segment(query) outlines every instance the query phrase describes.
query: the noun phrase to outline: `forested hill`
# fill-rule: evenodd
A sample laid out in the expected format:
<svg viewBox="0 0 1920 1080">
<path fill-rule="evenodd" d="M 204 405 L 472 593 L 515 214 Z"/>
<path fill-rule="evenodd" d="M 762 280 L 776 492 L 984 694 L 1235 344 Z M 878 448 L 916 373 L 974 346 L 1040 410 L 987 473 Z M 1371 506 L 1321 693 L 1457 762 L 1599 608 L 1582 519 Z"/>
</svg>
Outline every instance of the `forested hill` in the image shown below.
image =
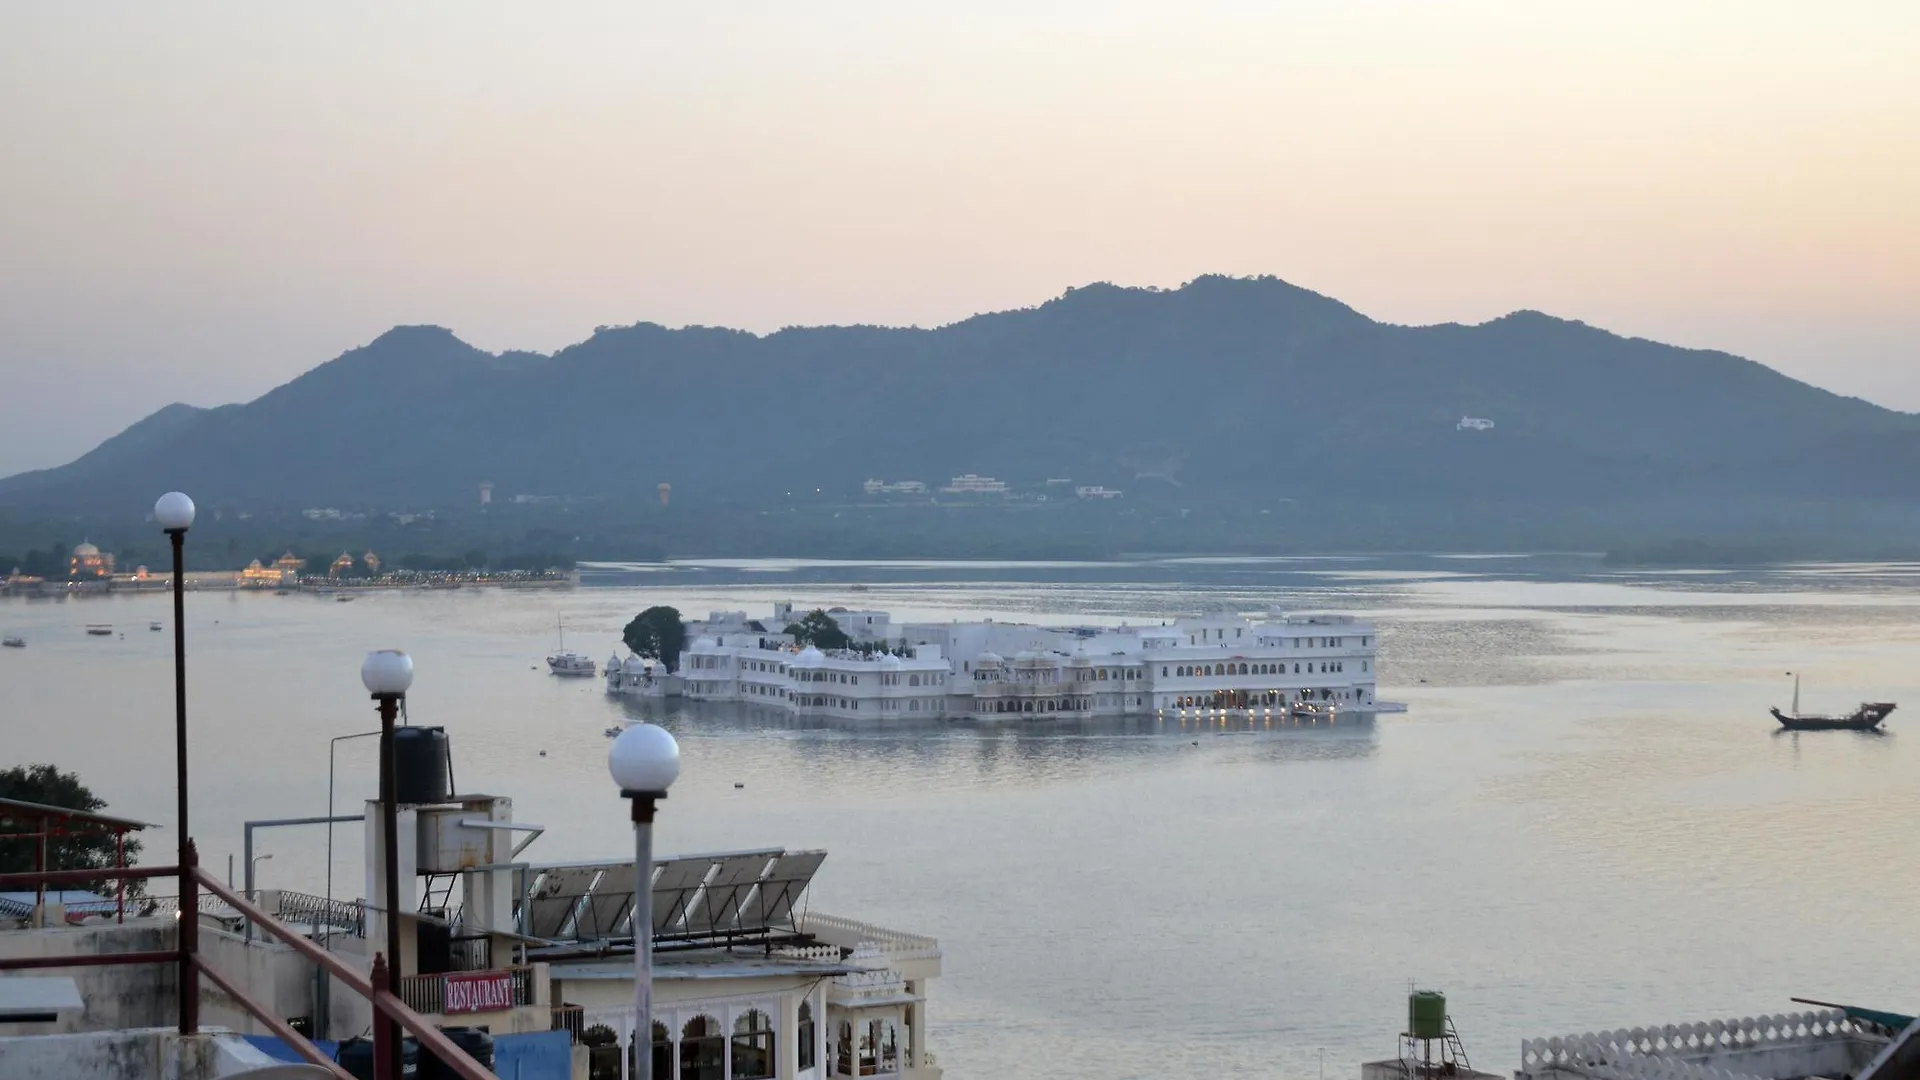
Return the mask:
<svg viewBox="0 0 1920 1080">
<path fill-rule="evenodd" d="M 606 329 L 550 356 L 484 353 L 438 327 L 398 327 L 249 403 L 206 409 L 169 405 L 71 464 L 0 481 L 0 509 L 21 515 L 150 505 L 155 492 L 178 487 L 218 505 L 416 507 L 472 503 L 481 480 L 508 492 L 651 498 L 657 483 L 671 482 L 676 498 L 755 504 L 797 489 L 854 492 L 866 477 L 928 481 L 974 471 L 1022 484 L 1057 476 L 1126 489 L 1129 501 L 1165 497 L 1186 506 L 1293 500 L 1739 498 L 1906 499 L 1920 486 L 1920 419 L 1817 389 L 1735 356 L 1625 338 L 1576 322 L 1524 311 L 1478 325 L 1396 326 L 1377 322 L 1334 300 L 1277 280 L 1205 276 L 1175 291 L 1090 285 L 1030 309 L 987 314 L 932 330 L 859 326 L 798 328 L 768 334 L 644 324 Z M 1463 415 L 1494 420 L 1492 430 L 1458 430 Z"/>
</svg>

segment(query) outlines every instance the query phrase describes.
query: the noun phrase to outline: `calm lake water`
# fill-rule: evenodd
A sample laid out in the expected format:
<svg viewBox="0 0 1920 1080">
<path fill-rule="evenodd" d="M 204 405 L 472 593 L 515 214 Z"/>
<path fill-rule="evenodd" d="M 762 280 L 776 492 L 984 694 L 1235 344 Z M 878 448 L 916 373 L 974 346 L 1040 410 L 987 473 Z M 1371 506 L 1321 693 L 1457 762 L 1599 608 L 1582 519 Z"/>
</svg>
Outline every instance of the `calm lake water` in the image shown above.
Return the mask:
<svg viewBox="0 0 1920 1080">
<path fill-rule="evenodd" d="M 1604 572 L 1591 560 L 1494 556 L 1481 558 L 1225 559 L 1096 564 L 711 561 L 607 569 L 576 591 L 366 595 L 348 605 L 317 597 L 191 593 L 188 625 L 196 832 L 209 865 L 239 851 L 242 821 L 325 813 L 329 739 L 376 725 L 356 672 L 367 648 L 404 647 L 416 658 L 411 720 L 449 729 L 459 788 L 512 795 L 518 818 L 550 827 L 528 858 L 610 858 L 630 851 L 625 809 L 604 772 L 605 727 L 627 716 L 653 715 L 680 737 L 685 771 L 660 819 L 658 850 L 674 853 L 779 845 L 830 850 L 812 897 L 817 908 L 939 936 L 947 975 L 932 986 L 932 1047 L 950 1077 L 1320 1076 L 1353 1076 L 1358 1062 L 1392 1055 L 1409 979 L 1444 991 L 1475 1067 L 1510 1071 L 1522 1037 L 1789 1010 L 1794 995 L 1911 1011 L 1920 805 L 1918 565 L 1814 566 L 1761 574 Z M 759 610 L 775 599 L 888 608 L 898 619 L 975 618 L 1085 623 L 1271 607 L 1367 612 L 1382 624 L 1381 694 L 1413 709 L 1354 729 L 1244 733 L 1146 722 L 1028 728 L 805 726 L 733 708 L 649 706 L 605 698 L 598 681 L 552 679 L 541 662 L 564 618 L 568 645 L 604 659 L 625 621 L 646 605 Z M 117 813 L 162 823 L 173 818 L 170 635 L 145 628 L 170 616 L 166 596 L 0 602 L 0 632 L 25 634 L 29 648 L 0 651 L 0 763 L 48 761 L 79 770 Z M 1789 669 L 1806 672 L 1808 708 L 1903 700 L 1887 735 L 1777 734 L 1765 710 L 1790 696 Z M 262 833 L 262 885 L 322 891 L 324 829 Z M 373 740 L 340 743 L 338 806 L 349 811 L 374 790 Z M 335 893 L 360 895 L 358 833 L 336 833 Z M 171 827 L 149 832 L 151 857 L 167 861 Z M 83 636 L 92 622 L 113 622 L 125 639 Z"/>
</svg>

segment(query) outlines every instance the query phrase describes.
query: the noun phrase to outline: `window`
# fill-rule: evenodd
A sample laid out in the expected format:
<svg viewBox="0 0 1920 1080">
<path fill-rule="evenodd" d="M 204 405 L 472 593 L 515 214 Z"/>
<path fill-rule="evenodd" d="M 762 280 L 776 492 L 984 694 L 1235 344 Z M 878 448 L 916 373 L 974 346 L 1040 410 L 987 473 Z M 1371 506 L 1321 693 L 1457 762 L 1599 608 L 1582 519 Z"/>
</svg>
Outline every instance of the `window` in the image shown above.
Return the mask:
<svg viewBox="0 0 1920 1080">
<path fill-rule="evenodd" d="M 696 1016 L 683 1027 L 680 1046 L 680 1080 L 724 1080 L 725 1040 L 718 1021 L 708 1016 Z"/>
<path fill-rule="evenodd" d="M 1248 666 L 1245 662 L 1238 665 L 1238 673 L 1243 675 L 1248 673 Z"/>
<path fill-rule="evenodd" d="M 844 1020 L 840 1025 L 835 1050 L 835 1072 L 839 1075 L 855 1075 L 854 1058 L 854 1040 L 852 1023 Z"/>
<path fill-rule="evenodd" d="M 802 1070 L 813 1068 L 816 1063 L 816 1029 L 810 1002 L 802 1001 L 799 1006 L 796 1033 L 798 1061 L 797 1067 Z"/>
<path fill-rule="evenodd" d="M 732 1064 L 731 1073 L 733 1080 L 770 1080 L 774 1075 L 775 1060 L 774 1056 L 775 1038 L 770 1021 L 766 1014 L 758 1010 L 750 1010 L 736 1019 L 732 1041 Z"/>
<path fill-rule="evenodd" d="M 650 1077 L 662 1080 L 670 1080 L 672 1073 L 672 1043 L 670 1031 L 665 1024 L 657 1021 L 652 1024 Z"/>
</svg>

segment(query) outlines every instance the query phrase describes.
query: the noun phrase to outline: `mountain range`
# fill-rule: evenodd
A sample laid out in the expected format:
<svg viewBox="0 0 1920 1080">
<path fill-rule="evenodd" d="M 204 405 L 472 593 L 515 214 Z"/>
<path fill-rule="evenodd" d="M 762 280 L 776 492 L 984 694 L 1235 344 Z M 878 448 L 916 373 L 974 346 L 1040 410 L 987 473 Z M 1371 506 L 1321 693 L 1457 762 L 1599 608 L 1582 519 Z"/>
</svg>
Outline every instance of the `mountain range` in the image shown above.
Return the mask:
<svg viewBox="0 0 1920 1080">
<path fill-rule="evenodd" d="M 472 504 L 482 480 L 505 492 L 647 500 L 666 481 L 677 499 L 743 505 L 767 504 L 794 490 L 856 493 L 865 478 L 942 481 L 967 471 L 1027 484 L 1058 476 L 1188 506 L 1453 499 L 1548 503 L 1603 499 L 1911 500 L 1920 484 L 1920 418 L 1821 390 L 1739 357 L 1621 336 L 1527 310 L 1477 325 L 1399 326 L 1376 321 L 1335 300 L 1273 278 L 1204 277 L 1175 290 L 1088 285 L 1032 308 L 985 314 L 932 330 L 865 326 L 794 328 L 764 335 L 713 327 L 611 326 L 553 354 L 483 352 L 440 327 L 400 326 L 243 405 L 163 407 L 68 465 L 0 479 L 0 507 L 18 515 L 146 507 L 155 492 L 176 486 L 221 506 L 398 508 Z M 1493 420 L 1490 430 L 1461 430 L 1465 416 Z"/>
</svg>

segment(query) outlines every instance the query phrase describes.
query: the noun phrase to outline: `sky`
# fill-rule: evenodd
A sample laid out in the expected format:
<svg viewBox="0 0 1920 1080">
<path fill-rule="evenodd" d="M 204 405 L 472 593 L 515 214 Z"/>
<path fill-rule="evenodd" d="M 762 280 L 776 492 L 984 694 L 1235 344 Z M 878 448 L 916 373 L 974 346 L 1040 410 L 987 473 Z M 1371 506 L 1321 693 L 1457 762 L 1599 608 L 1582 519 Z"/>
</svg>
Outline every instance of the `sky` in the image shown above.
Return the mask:
<svg viewBox="0 0 1920 1080">
<path fill-rule="evenodd" d="M 1920 412 L 1920 2 L 1736 0 L 1543 4 L 1533 0 L 974 0 L 962 5 L 870 0 L 509 4 L 490 0 L 257 4 L 98 2 L 0 6 L 0 475 L 62 463 L 164 404 L 246 401 L 397 324 L 438 323 L 486 350 L 562 348 L 602 325 L 649 321 L 753 328 L 829 323 L 945 324 L 979 312 L 1031 305 L 1087 282 L 1174 286 L 1203 273 L 1274 274 L 1394 323 L 1477 322 L 1528 307 L 1637 336 L 1738 353 L 1833 390 Z"/>
</svg>

